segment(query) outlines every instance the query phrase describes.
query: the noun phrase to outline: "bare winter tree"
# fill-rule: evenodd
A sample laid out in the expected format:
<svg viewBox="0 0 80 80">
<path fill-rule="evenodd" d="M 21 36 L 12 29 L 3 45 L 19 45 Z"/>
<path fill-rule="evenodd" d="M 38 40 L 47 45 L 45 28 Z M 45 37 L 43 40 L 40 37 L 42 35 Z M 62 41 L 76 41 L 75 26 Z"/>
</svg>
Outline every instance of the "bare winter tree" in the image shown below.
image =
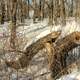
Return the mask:
<svg viewBox="0 0 80 80">
<path fill-rule="evenodd" d="M 10 44 L 11 48 L 15 49 L 16 47 L 16 16 L 17 4 L 17 0 L 12 0 L 12 21 L 11 19 L 12 23 L 11 31 Z"/>
<path fill-rule="evenodd" d="M 76 13 L 75 15 L 76 21 L 78 17 L 79 19 L 80 15 L 80 1 L 79 0 L 75 0 L 76 9 Z"/>
</svg>

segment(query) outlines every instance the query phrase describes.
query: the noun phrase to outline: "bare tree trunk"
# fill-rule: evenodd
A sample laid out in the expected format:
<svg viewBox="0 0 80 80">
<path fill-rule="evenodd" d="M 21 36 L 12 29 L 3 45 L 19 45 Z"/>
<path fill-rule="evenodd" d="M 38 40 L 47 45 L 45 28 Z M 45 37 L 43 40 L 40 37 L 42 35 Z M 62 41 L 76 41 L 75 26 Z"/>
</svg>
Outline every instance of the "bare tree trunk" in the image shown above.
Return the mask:
<svg viewBox="0 0 80 80">
<path fill-rule="evenodd" d="M 66 23 L 66 16 L 65 9 L 65 5 L 64 0 L 62 0 L 60 1 L 61 11 L 61 15 L 62 21 L 62 25 L 65 25 Z"/>
<path fill-rule="evenodd" d="M 30 3 L 29 0 L 28 1 L 28 19 L 29 17 L 29 7 Z"/>
<path fill-rule="evenodd" d="M 53 53 L 53 56 L 51 60 L 52 60 L 51 62 L 52 62 L 50 66 L 50 70 L 51 70 L 52 74 L 51 76 L 54 78 L 56 77 L 56 78 L 58 78 L 65 73 L 66 74 L 67 71 L 66 70 L 63 73 L 59 74 L 63 69 L 66 68 L 68 65 L 66 65 L 66 55 L 64 54 L 65 53 L 69 52 L 71 50 L 80 45 L 80 32 L 75 32 L 56 42 L 56 46 L 54 46 L 54 53 Z M 74 61 L 71 62 L 73 63 Z M 58 74 L 59 74 L 59 75 Z M 58 75 L 58 76 L 57 75 Z M 57 77 L 56 76 L 57 76 Z"/>
<path fill-rule="evenodd" d="M 76 20 L 80 17 L 80 0 L 75 0 L 76 2 L 76 12 L 75 16 Z"/>
<path fill-rule="evenodd" d="M 70 13 L 70 17 L 73 17 L 73 0 L 71 2 Z"/>
<path fill-rule="evenodd" d="M 4 0 L 1 0 L 1 24 L 4 24 L 5 12 L 5 5 Z"/>
<path fill-rule="evenodd" d="M 59 1 L 57 0 L 53 0 L 55 1 L 54 4 L 54 24 L 57 25 L 58 23 L 58 19 L 57 21 L 58 15 L 58 5 Z"/>
<path fill-rule="evenodd" d="M 7 15 L 6 13 L 7 17 L 7 21 L 10 21 L 10 0 L 7 0 Z"/>
<path fill-rule="evenodd" d="M 53 25 L 53 17 L 54 19 L 53 14 L 54 16 L 53 12 L 54 6 L 53 5 L 54 3 L 53 2 L 55 1 L 51 0 L 49 6 L 50 7 L 49 10 L 49 25 Z M 51 28 L 52 30 L 52 27 Z"/>
<path fill-rule="evenodd" d="M 34 10 L 33 21 L 33 23 L 35 23 L 36 17 L 36 11 L 37 13 L 36 8 L 36 0 L 33 0 L 33 4 Z"/>
<path fill-rule="evenodd" d="M 39 0 L 39 10 L 40 14 L 37 16 L 39 16 L 39 20 L 41 20 L 42 8 L 42 0 Z"/>
<path fill-rule="evenodd" d="M 43 0 L 42 9 L 42 21 L 44 19 L 45 15 L 44 14 L 45 4 L 45 0 Z"/>
<path fill-rule="evenodd" d="M 23 8 L 24 4 L 23 6 L 23 1 L 22 0 L 20 1 L 21 11 L 21 22 L 24 22 L 24 17 Z"/>
<path fill-rule="evenodd" d="M 16 47 L 16 14 L 17 4 L 17 0 L 12 0 L 12 22 L 11 33 L 10 44 L 11 48 L 15 49 Z"/>
</svg>

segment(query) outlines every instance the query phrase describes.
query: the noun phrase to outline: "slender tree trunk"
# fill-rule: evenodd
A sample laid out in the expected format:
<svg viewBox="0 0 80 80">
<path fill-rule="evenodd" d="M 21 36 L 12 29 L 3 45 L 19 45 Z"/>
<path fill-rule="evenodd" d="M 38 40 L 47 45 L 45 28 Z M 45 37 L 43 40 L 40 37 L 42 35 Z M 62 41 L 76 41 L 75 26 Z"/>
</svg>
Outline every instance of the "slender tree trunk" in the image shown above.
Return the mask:
<svg viewBox="0 0 80 80">
<path fill-rule="evenodd" d="M 45 4 L 45 0 L 43 0 L 42 9 L 42 21 L 44 19 L 45 15 L 44 14 Z"/>
<path fill-rule="evenodd" d="M 12 68 L 18 69 L 22 68 L 27 67 L 32 59 L 39 51 L 39 50 L 43 50 L 41 49 L 45 48 L 45 43 L 48 42 L 53 42 L 57 39 L 60 34 L 60 32 L 53 32 L 48 35 L 40 39 L 36 42 L 32 44 L 28 47 L 27 46 L 25 53 L 21 56 L 22 57 L 18 59 L 20 60 L 16 61 L 7 62 L 8 65 L 14 67 Z M 19 64 L 20 64 L 20 65 L 19 66 Z"/>
<path fill-rule="evenodd" d="M 62 25 L 65 25 L 66 23 L 66 16 L 65 9 L 65 5 L 64 0 L 62 0 L 60 1 L 61 11 L 61 15 L 62 21 Z"/>
<path fill-rule="evenodd" d="M 4 24 L 5 12 L 5 5 L 4 0 L 1 0 L 1 13 L 2 11 L 1 16 L 1 24 Z"/>
<path fill-rule="evenodd" d="M 38 16 L 40 21 L 42 17 L 41 18 L 42 10 L 42 0 L 39 0 L 39 15 Z"/>
<path fill-rule="evenodd" d="M 33 23 L 35 23 L 37 15 L 38 9 L 37 11 L 37 7 L 36 0 L 33 0 L 34 12 L 33 19 Z"/>
<path fill-rule="evenodd" d="M 53 12 L 54 6 L 53 7 L 53 3 L 54 5 L 53 0 L 51 0 L 50 3 L 49 14 L 49 25 L 53 25 L 53 17 L 54 19 L 53 14 L 54 16 Z M 51 28 L 52 30 L 52 27 Z"/>
<path fill-rule="evenodd" d="M 70 14 L 70 17 L 73 17 L 73 0 L 71 2 Z"/>
<path fill-rule="evenodd" d="M 28 19 L 29 17 L 29 9 L 30 1 L 28 0 Z"/>
<path fill-rule="evenodd" d="M 17 4 L 17 0 L 12 0 L 12 22 L 11 33 L 10 44 L 11 48 L 15 49 L 16 47 L 16 14 Z"/>
<path fill-rule="evenodd" d="M 80 17 L 80 0 L 75 0 L 76 2 L 76 12 L 75 16 L 76 20 Z"/>
<path fill-rule="evenodd" d="M 9 14 L 10 10 L 10 0 L 7 0 L 7 21 L 10 21 L 10 12 Z"/>
<path fill-rule="evenodd" d="M 21 22 L 24 22 L 24 17 L 23 12 L 23 8 L 24 4 L 23 6 L 23 1 L 21 0 L 21 6 L 20 4 L 21 8 Z"/>
</svg>

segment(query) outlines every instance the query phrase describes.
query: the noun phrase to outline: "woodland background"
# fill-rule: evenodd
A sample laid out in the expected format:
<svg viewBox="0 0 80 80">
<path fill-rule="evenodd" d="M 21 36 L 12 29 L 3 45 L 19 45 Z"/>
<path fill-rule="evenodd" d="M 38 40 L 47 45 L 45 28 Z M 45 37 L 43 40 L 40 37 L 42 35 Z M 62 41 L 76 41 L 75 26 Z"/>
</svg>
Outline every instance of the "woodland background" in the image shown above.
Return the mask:
<svg viewBox="0 0 80 80">
<path fill-rule="evenodd" d="M 50 80 L 49 76 L 53 77 L 54 79 L 55 80 L 61 78 L 60 80 L 73 80 L 71 79 L 79 80 L 80 78 L 80 63 L 79 65 L 80 57 L 80 46 L 79 48 L 80 42 L 80 0 L 0 0 L 0 80 Z M 53 56 L 54 53 L 58 58 L 55 61 L 55 58 L 50 56 Z M 54 48 L 56 51 L 54 52 Z M 56 71 L 56 72 L 54 71 L 55 69 Z M 54 63 L 55 65 L 52 64 Z M 60 61 L 61 59 L 61 63 Z M 59 70 L 60 68 L 60 72 Z"/>
</svg>

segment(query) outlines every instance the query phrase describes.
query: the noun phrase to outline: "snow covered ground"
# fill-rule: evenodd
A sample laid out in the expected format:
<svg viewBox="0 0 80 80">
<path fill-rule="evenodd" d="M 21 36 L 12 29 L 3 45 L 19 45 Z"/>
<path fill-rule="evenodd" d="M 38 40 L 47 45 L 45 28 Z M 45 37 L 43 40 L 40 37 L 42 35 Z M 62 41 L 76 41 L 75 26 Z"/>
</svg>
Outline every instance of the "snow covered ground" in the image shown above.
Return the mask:
<svg viewBox="0 0 80 80">
<path fill-rule="evenodd" d="M 80 71 L 76 71 L 72 73 L 67 75 L 62 76 L 60 79 L 56 79 L 59 80 L 80 80 Z"/>
</svg>

